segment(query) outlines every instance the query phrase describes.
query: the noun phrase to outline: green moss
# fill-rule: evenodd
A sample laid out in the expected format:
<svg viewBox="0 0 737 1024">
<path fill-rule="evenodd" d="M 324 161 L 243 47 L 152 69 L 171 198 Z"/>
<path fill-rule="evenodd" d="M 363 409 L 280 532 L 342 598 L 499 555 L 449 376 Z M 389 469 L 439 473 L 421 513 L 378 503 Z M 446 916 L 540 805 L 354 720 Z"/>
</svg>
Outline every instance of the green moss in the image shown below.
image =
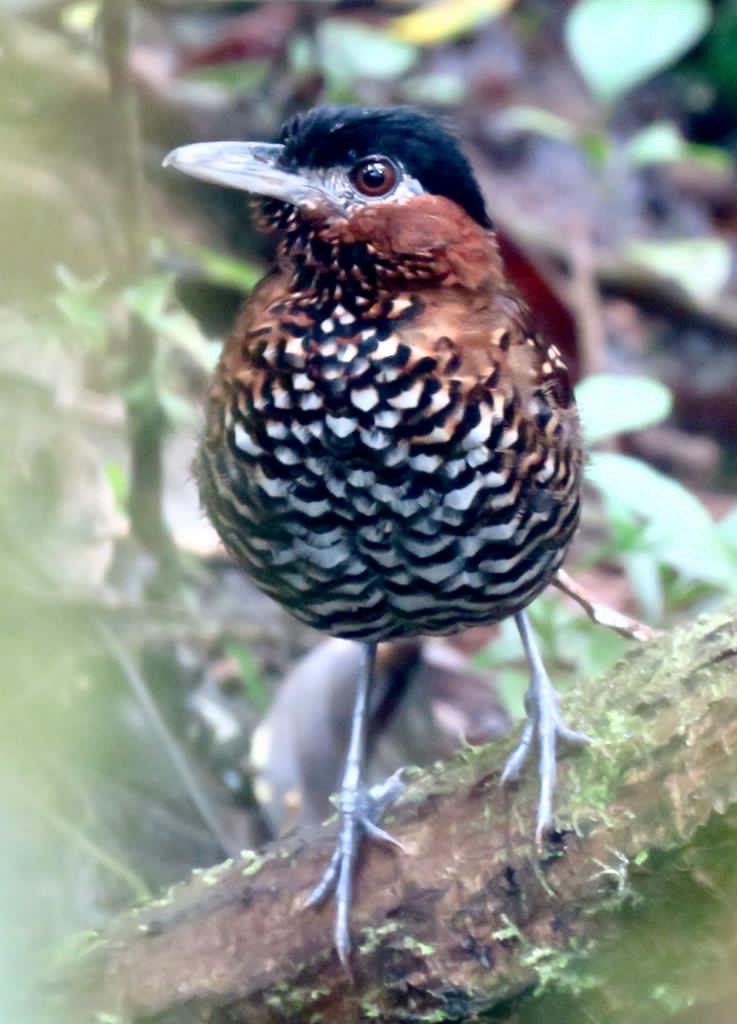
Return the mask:
<svg viewBox="0 0 737 1024">
<path fill-rule="evenodd" d="M 361 1018 L 365 1020 L 380 1020 L 383 1018 L 384 1012 L 380 1007 L 373 1003 L 371 999 L 365 997 L 361 1002 L 360 1006 Z"/>
<path fill-rule="evenodd" d="M 213 886 L 233 867 L 234 861 L 230 858 L 219 864 L 213 866 L 203 871 L 196 871 L 192 873 L 199 874 L 203 883 L 208 886 Z"/>
<path fill-rule="evenodd" d="M 404 937 L 402 944 L 403 948 L 415 952 L 419 955 L 424 956 L 428 956 L 432 955 L 436 952 L 436 948 L 430 944 L 424 943 L 411 936 L 408 935 Z"/>
<path fill-rule="evenodd" d="M 362 936 L 358 947 L 360 954 L 367 955 L 374 952 L 380 944 L 382 939 L 398 930 L 400 927 L 399 921 L 389 921 L 384 924 L 376 928 L 368 927 L 362 929 Z"/>
<path fill-rule="evenodd" d="M 243 863 L 241 874 L 245 877 L 250 877 L 258 873 L 267 862 L 267 858 L 256 851 L 252 850 L 245 850 L 241 852 L 241 859 Z"/>
<path fill-rule="evenodd" d="M 496 942 L 504 942 L 515 941 L 526 945 L 526 941 L 524 936 L 518 927 L 506 914 L 502 914 L 503 927 L 494 931 L 491 936 Z"/>
<path fill-rule="evenodd" d="M 325 986 L 304 987 L 279 981 L 264 997 L 264 1003 L 272 1009 L 290 1019 L 305 1020 L 305 1015 L 312 1005 L 330 994 L 330 989 Z M 313 1011 L 309 1018 L 311 1024 L 318 1024 L 322 1019 L 322 1015 L 318 1011 Z"/>
</svg>

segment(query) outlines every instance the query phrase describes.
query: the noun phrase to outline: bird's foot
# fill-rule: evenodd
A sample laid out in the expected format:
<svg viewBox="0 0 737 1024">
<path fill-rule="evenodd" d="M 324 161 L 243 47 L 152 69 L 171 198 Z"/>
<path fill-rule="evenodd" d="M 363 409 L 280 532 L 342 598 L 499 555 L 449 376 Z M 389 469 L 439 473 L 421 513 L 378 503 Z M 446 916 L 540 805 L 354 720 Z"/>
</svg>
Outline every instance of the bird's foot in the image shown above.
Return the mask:
<svg viewBox="0 0 737 1024">
<path fill-rule="evenodd" d="M 343 788 L 339 798 L 340 826 L 337 841 L 332 857 L 321 878 L 308 897 L 305 906 L 312 907 L 322 903 L 331 893 L 335 893 L 336 914 L 334 936 L 336 951 L 347 974 L 352 977 L 350 962 L 351 945 L 350 926 L 354 866 L 363 836 L 404 850 L 401 844 L 377 824 L 386 810 L 398 799 L 404 788 L 401 768 L 381 785 L 370 791 L 361 786 Z"/>
<path fill-rule="evenodd" d="M 507 760 L 502 773 L 501 782 L 505 784 L 516 781 L 533 746 L 537 747 L 540 785 L 539 790 L 535 836 L 537 844 L 541 845 L 544 838 L 554 827 L 553 799 L 557 770 L 557 747 L 559 742 L 569 746 L 579 748 L 588 744 L 590 740 L 587 734 L 571 729 L 561 717 L 558 694 L 542 662 L 526 616 L 522 612 L 516 617 L 531 668 L 531 682 L 525 698 L 528 716 L 520 741 Z"/>
</svg>

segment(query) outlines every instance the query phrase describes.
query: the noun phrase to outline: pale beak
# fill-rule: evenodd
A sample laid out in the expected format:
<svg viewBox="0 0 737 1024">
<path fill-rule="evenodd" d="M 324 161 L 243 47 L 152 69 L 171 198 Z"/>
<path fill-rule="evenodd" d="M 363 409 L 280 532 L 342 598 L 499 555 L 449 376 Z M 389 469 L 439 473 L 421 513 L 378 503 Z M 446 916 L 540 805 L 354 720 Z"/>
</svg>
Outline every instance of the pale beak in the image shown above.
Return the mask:
<svg viewBox="0 0 737 1024">
<path fill-rule="evenodd" d="M 225 141 L 193 144 L 180 147 L 170 152 L 163 161 L 163 167 L 173 167 L 186 174 L 205 181 L 274 198 L 291 204 L 312 206 L 327 201 L 328 197 L 323 189 L 300 174 L 282 169 L 278 164 L 284 150 L 284 146 L 276 144 Z"/>
</svg>

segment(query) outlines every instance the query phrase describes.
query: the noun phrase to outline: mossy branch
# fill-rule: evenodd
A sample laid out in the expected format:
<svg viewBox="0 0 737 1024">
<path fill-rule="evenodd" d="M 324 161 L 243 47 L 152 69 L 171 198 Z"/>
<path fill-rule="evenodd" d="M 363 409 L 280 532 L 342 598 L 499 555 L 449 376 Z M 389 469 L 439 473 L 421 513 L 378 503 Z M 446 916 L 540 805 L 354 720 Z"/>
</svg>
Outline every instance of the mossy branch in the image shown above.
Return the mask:
<svg viewBox="0 0 737 1024">
<path fill-rule="evenodd" d="M 566 702 L 567 718 L 596 738 L 590 749 L 563 759 L 558 795 L 559 822 L 567 828 L 540 853 L 530 845 L 536 784 L 531 776 L 515 795 L 501 792 L 498 775 L 506 752 L 500 745 L 464 752 L 442 768 L 416 778 L 389 825 L 409 851 L 403 855 L 372 847 L 361 864 L 354 918 L 356 985 L 351 988 L 331 950 L 331 908 L 303 912 L 300 904 L 329 854 L 335 827 L 296 837 L 195 876 L 158 901 L 119 918 L 66 982 L 69 1005 L 116 1020 L 298 1022 L 506 1020 L 516 1022 L 605 1021 L 609 1024 L 673 1020 L 688 1007 L 701 1015 L 737 994 L 733 968 L 737 951 L 737 610 L 731 609 L 632 650 L 605 678 L 582 685 Z"/>
</svg>

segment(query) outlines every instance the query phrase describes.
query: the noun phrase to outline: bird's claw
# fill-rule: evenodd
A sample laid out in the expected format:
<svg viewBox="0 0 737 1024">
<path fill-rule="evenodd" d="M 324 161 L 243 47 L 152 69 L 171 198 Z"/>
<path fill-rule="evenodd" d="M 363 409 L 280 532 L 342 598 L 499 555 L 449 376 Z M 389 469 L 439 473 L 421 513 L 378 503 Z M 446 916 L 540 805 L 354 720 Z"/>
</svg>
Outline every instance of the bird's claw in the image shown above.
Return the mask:
<svg viewBox="0 0 737 1024">
<path fill-rule="evenodd" d="M 558 742 L 576 747 L 584 746 L 590 742 L 588 736 L 567 726 L 561 715 L 559 697 L 545 669 L 526 614 L 522 612 L 517 614 L 516 620 L 531 669 L 531 681 L 525 699 L 528 716 L 520 741 L 507 760 L 500 780 L 504 784 L 517 780 L 533 745 L 538 748 L 540 784 L 537 811 L 535 837 L 539 847 L 543 839 L 553 828 L 553 795 L 557 773 L 556 750 Z"/>
<path fill-rule="evenodd" d="M 558 712 L 557 702 L 543 702 L 526 723 L 520 741 L 506 761 L 500 781 L 504 785 L 518 781 L 523 766 L 533 746 L 538 747 L 540 785 L 537 810 L 535 836 L 537 844 L 541 845 L 544 838 L 554 827 L 553 807 L 553 794 L 557 772 L 556 750 L 559 742 L 572 747 L 582 747 L 590 743 L 590 738 L 582 732 L 569 728 Z"/>
<path fill-rule="evenodd" d="M 330 861 L 318 882 L 305 901 L 305 908 L 317 906 L 326 900 L 335 891 L 336 912 L 334 940 L 338 956 L 347 974 L 352 977 L 350 962 L 351 947 L 350 930 L 350 914 L 352 898 L 353 871 L 362 835 L 379 842 L 394 846 L 405 852 L 403 845 L 377 824 L 383 814 L 400 796 L 405 787 L 401 777 L 401 769 L 388 778 L 381 786 L 369 791 L 362 788 L 342 793 L 340 799 L 340 827 L 337 842 Z"/>
</svg>

